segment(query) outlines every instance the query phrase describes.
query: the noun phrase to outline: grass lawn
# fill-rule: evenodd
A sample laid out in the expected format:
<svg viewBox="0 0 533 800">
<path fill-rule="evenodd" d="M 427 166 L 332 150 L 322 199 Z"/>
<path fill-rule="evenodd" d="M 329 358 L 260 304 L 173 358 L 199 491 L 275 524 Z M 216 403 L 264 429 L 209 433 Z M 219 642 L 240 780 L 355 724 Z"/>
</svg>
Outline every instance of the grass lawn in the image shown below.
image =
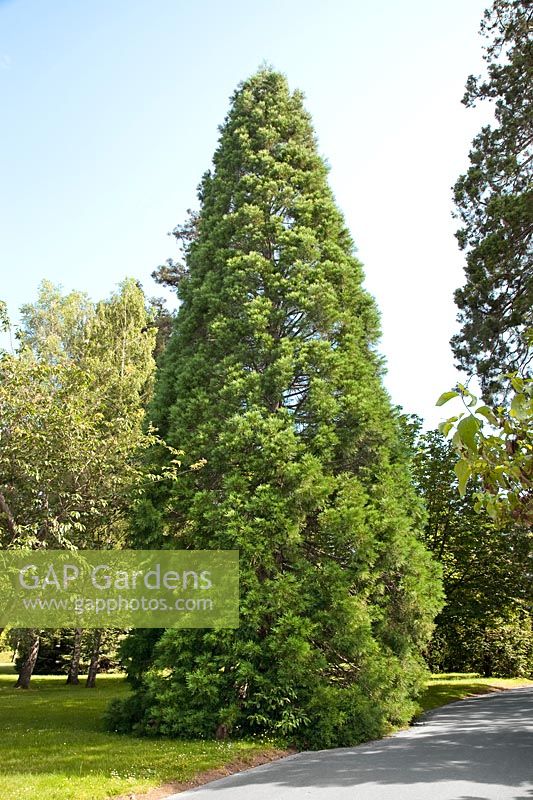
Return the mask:
<svg viewBox="0 0 533 800">
<path fill-rule="evenodd" d="M 3 663 L 0 667 L 0 722 L 2 733 L 0 744 L 0 799 L 5 800 L 100 800 L 124 793 L 145 791 L 168 781 L 187 781 L 200 771 L 222 766 L 238 758 L 247 758 L 270 749 L 267 744 L 259 742 L 174 741 L 159 739 L 139 739 L 107 733 L 102 730 L 102 713 L 111 699 L 125 695 L 129 689 L 120 676 L 98 676 L 96 689 L 87 690 L 82 686 L 67 688 L 64 677 L 34 677 L 29 691 L 13 690 L 15 675 L 10 665 Z"/>
<path fill-rule="evenodd" d="M 464 699 L 471 696 L 496 691 L 503 689 L 524 686 L 533 686 L 533 681 L 519 678 L 502 679 L 498 678 L 483 678 L 474 673 L 450 673 L 446 674 L 436 674 L 431 677 L 425 691 L 419 699 L 423 712 L 457 700 Z"/>
<path fill-rule="evenodd" d="M 142 792 L 170 781 L 188 781 L 199 772 L 223 766 L 237 759 L 250 759 L 270 748 L 265 742 L 221 742 L 175 741 L 159 739 L 139 739 L 107 733 L 102 730 L 102 714 L 109 701 L 128 693 L 128 688 L 121 676 L 99 676 L 95 690 L 65 686 L 64 677 L 33 677 L 30 691 L 13 690 L 14 672 L 10 664 L 0 664 L 0 719 L 3 733 L 0 743 L 0 799 L 5 800 L 100 800 L 131 792 Z M 420 701 L 424 710 L 475 694 L 518 685 L 533 685 L 531 681 L 480 678 L 475 675 L 434 675 Z"/>
</svg>

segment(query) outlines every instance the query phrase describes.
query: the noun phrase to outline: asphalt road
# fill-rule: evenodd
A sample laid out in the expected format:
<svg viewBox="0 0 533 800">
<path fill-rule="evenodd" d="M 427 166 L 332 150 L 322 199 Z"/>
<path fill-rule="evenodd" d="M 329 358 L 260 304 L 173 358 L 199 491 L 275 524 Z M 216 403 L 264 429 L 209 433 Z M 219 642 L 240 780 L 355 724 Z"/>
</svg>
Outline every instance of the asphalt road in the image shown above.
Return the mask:
<svg viewBox="0 0 533 800">
<path fill-rule="evenodd" d="M 453 703 L 425 715 L 421 724 L 385 739 L 351 748 L 302 753 L 216 781 L 188 792 L 172 795 L 168 800 L 297 800 L 528 800 L 533 797 L 533 689 L 528 687 Z"/>
</svg>

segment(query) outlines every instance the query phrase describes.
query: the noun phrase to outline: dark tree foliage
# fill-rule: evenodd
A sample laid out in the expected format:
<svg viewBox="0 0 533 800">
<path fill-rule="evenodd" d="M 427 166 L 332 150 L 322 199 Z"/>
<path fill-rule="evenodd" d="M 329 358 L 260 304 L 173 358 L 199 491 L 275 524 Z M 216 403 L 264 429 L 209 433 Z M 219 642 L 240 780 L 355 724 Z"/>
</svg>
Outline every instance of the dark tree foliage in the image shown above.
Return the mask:
<svg viewBox="0 0 533 800">
<path fill-rule="evenodd" d="M 457 180 L 454 191 L 457 214 L 463 224 L 457 233 L 460 247 L 466 252 L 466 284 L 454 293 L 462 329 L 451 341 L 460 369 L 479 375 L 485 399 L 498 392 L 495 380 L 500 373 L 516 371 L 527 375 L 532 359 L 531 341 L 524 334 L 533 324 L 533 268 L 532 263 L 533 195 L 532 179 L 533 173 L 533 7 L 529 0 L 497 0 L 485 14 L 480 31 L 488 39 L 485 51 L 488 72 L 484 78 L 469 77 L 463 102 L 469 108 L 483 100 L 494 105 L 494 123 L 486 125 L 473 140 L 468 171 Z"/>
<path fill-rule="evenodd" d="M 151 277 L 159 284 L 177 291 L 181 280 L 188 275 L 188 269 L 187 265 L 179 261 L 169 258 L 165 263 L 152 272 Z M 184 224 L 176 226 L 168 235 L 172 235 L 178 243 L 182 252 L 186 254 L 189 245 L 198 238 L 200 215 L 192 209 L 187 210 L 188 217 Z"/>
<path fill-rule="evenodd" d="M 151 321 L 156 330 L 156 336 L 155 345 L 153 353 L 154 360 L 158 363 L 162 355 L 165 350 L 171 335 L 173 326 L 174 313 L 168 309 L 164 298 L 158 297 L 151 297 L 148 302 L 148 309 L 151 316 Z M 156 274 L 152 272 L 152 277 Z M 158 282 L 163 283 L 163 281 Z"/>
<path fill-rule="evenodd" d="M 151 273 L 151 277 L 159 284 L 163 286 L 177 290 L 180 280 L 186 273 L 186 268 L 179 262 L 177 262 L 173 259 L 167 259 L 166 263 L 160 266 Z"/>
<path fill-rule="evenodd" d="M 284 76 L 263 69 L 238 88 L 222 129 L 213 169 L 204 176 L 199 191 L 201 209 L 185 247 L 186 268 L 177 285 L 182 304 L 159 374 L 152 410 L 153 421 L 170 445 L 183 449 L 191 464 L 207 458 L 204 468 L 187 471 L 169 487 L 159 484 L 138 504 L 133 545 L 240 550 L 241 621 L 238 630 L 169 630 L 161 634 L 135 632 L 124 647 L 128 668 L 138 687 L 132 701 L 112 710 L 112 727 L 187 737 L 269 732 L 289 736 L 308 746 L 345 745 L 381 734 L 389 724 L 408 721 L 424 676 L 421 655 L 441 600 L 438 572 L 421 541 L 422 508 L 413 490 L 397 418 L 382 385 L 382 362 L 375 349 L 380 327 L 374 302 L 362 287 L 363 269 L 353 254 L 353 244 L 327 183 L 327 168 L 318 154 L 311 123 L 299 93 L 290 93 Z"/>
<path fill-rule="evenodd" d="M 68 630 L 56 629 L 52 630 L 43 630 L 39 632 L 40 640 L 40 645 L 34 668 L 32 673 L 41 675 L 50 674 L 55 675 L 66 674 L 68 667 L 68 655 L 72 645 L 72 632 Z M 15 663 L 15 669 L 19 672 L 28 654 L 30 640 L 25 630 L 13 629 L 9 634 L 9 641 L 11 645 L 17 652 Z"/>
<path fill-rule="evenodd" d="M 470 486 L 463 497 L 459 495 L 454 470 L 455 457 L 453 445 L 437 432 L 430 432 L 419 438 L 415 467 L 416 482 L 426 502 L 428 516 L 425 534 L 427 544 L 442 565 L 446 603 L 436 620 L 436 628 L 428 653 L 429 664 L 433 670 L 448 672 L 477 672 L 504 677 L 516 675 L 533 676 L 533 635 L 531 621 L 532 575 L 531 566 L 531 533 L 519 526 L 500 528 L 484 513 L 475 513 L 474 486 Z"/>
</svg>

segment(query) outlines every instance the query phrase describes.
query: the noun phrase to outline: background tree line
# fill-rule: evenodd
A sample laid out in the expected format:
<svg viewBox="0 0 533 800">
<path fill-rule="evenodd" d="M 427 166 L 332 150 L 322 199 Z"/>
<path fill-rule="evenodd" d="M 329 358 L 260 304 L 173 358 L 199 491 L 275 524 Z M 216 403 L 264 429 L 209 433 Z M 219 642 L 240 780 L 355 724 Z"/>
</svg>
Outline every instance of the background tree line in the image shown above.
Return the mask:
<svg viewBox="0 0 533 800">
<path fill-rule="evenodd" d="M 144 479 L 140 455 L 156 441 L 154 435 L 145 424 L 145 406 L 152 389 L 155 365 L 156 328 L 142 291 L 133 279 L 126 279 L 111 299 L 94 304 L 83 294 L 75 291 L 65 296 L 49 282 L 43 282 L 36 303 L 22 307 L 15 352 L 3 352 L 0 359 L 0 544 L 5 550 L 19 547 L 75 549 L 121 547 L 125 539 L 127 518 Z M 19 653 L 19 685 L 26 689 L 38 659 L 41 635 L 38 630 L 11 633 Z M 92 633 L 88 685 L 94 685 L 102 641 L 101 632 Z M 74 633 L 71 682 L 76 682 L 82 633 Z M 50 655 L 43 654 L 43 662 L 50 663 Z"/>
</svg>

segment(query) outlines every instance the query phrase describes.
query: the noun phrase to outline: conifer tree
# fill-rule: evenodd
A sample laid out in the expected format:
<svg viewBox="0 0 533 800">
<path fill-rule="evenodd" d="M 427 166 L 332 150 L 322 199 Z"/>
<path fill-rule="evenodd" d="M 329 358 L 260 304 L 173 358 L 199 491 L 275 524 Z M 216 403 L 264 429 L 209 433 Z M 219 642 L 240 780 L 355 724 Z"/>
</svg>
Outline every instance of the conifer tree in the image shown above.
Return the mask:
<svg viewBox="0 0 533 800">
<path fill-rule="evenodd" d="M 533 360 L 532 334 L 533 320 L 533 270 L 532 247 L 533 171 L 532 148 L 533 116 L 533 8 L 529 0 L 493 0 L 481 22 L 481 33 L 486 41 L 484 56 L 487 68 L 485 77 L 468 77 L 463 103 L 467 107 L 493 104 L 494 122 L 484 126 L 474 138 L 469 156 L 470 166 L 454 185 L 454 197 L 461 226 L 457 233 L 459 245 L 466 255 L 465 284 L 454 293 L 461 330 L 450 341 L 459 368 L 478 376 L 486 402 L 507 394 L 500 377 L 502 373 L 517 372 L 524 377 L 530 376 Z"/>
<path fill-rule="evenodd" d="M 319 155 L 310 120 L 298 92 L 291 93 L 284 76 L 265 68 L 238 87 L 222 129 L 212 171 L 205 173 L 199 190 L 200 212 L 184 230 L 185 267 L 176 271 L 181 306 L 157 382 L 151 418 L 169 445 L 182 448 L 192 464 L 207 458 L 204 468 L 187 472 L 166 489 L 160 482 L 137 508 L 134 545 L 240 550 L 241 624 L 237 630 L 165 631 L 154 646 L 155 633 L 133 635 L 125 647 L 129 669 L 138 689 L 132 701 L 111 711 L 112 727 L 187 736 L 208 736 L 267 731 L 290 736 L 309 746 L 343 745 L 381 734 L 389 724 L 409 720 L 424 671 L 420 656 L 440 603 L 440 585 L 436 568 L 420 540 L 422 510 L 410 484 L 407 458 L 382 378 L 383 364 L 375 349 L 380 325 L 374 301 L 362 287 L 363 273 L 350 236 L 327 183 L 327 168 Z"/>
</svg>

